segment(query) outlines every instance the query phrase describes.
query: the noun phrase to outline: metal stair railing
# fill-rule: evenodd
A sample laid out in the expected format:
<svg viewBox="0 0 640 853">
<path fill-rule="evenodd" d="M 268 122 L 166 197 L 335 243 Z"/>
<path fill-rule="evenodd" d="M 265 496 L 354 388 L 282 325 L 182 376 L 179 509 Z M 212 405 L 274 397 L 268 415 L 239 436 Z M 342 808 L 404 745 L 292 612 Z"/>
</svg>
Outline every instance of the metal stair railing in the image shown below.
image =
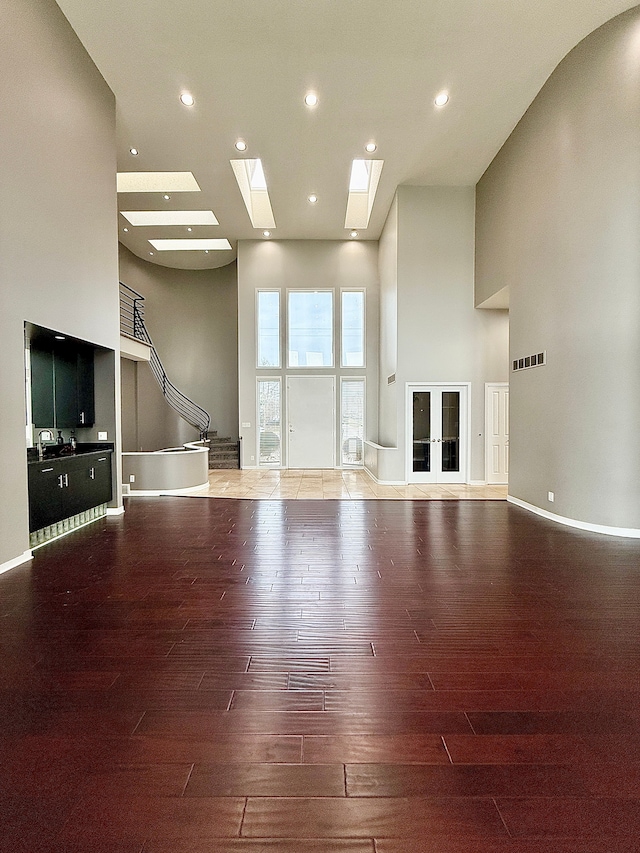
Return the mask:
<svg viewBox="0 0 640 853">
<path fill-rule="evenodd" d="M 167 403 L 188 423 L 199 431 L 201 441 L 207 439 L 211 421 L 209 413 L 193 401 L 177 388 L 169 379 L 146 327 L 144 320 L 144 297 L 124 283 L 120 281 L 120 328 L 122 333 L 147 344 L 150 348 L 150 368 L 159 385 Z"/>
</svg>

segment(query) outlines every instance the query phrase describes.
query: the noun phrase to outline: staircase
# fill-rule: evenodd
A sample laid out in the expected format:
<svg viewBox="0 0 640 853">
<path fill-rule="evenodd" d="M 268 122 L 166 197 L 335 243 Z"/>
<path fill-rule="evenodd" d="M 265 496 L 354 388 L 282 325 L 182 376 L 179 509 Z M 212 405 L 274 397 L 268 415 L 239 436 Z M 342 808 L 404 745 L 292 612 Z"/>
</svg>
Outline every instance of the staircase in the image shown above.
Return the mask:
<svg viewBox="0 0 640 853">
<path fill-rule="evenodd" d="M 239 442 L 228 437 L 218 437 L 216 432 L 210 432 L 208 440 L 209 442 L 209 470 L 222 469 L 239 469 L 240 465 L 239 452 Z"/>
<path fill-rule="evenodd" d="M 167 402 L 185 421 L 198 430 L 201 440 L 206 440 L 210 424 L 210 417 L 209 413 L 189 398 L 172 383 L 168 377 L 144 322 L 144 297 L 120 281 L 120 319 L 121 333 L 145 343 L 150 347 L 151 355 L 149 364 L 152 372 L 158 383 Z"/>
</svg>

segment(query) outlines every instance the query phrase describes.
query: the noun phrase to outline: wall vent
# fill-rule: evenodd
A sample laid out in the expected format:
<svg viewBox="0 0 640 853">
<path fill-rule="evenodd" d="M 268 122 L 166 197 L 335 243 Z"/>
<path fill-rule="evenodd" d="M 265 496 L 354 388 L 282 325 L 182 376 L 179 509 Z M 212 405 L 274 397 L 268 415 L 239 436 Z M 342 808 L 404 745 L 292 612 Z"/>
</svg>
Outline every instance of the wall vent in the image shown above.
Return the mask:
<svg viewBox="0 0 640 853">
<path fill-rule="evenodd" d="M 513 371 L 516 371 L 541 366 L 546 364 L 546 350 L 526 357 L 513 360 L 512 365 Z"/>
<path fill-rule="evenodd" d="M 395 383 L 396 379 L 396 375 L 395 373 L 388 376 L 387 381 L 388 385 Z"/>
</svg>

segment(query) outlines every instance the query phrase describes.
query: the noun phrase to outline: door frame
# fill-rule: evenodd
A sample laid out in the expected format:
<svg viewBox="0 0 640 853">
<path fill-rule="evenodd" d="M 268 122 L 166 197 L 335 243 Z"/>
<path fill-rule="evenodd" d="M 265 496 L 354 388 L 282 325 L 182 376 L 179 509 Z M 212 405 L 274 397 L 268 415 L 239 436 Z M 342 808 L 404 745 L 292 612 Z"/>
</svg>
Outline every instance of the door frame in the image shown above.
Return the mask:
<svg viewBox="0 0 640 853">
<path fill-rule="evenodd" d="M 333 374 L 313 374 L 296 373 L 285 375 L 286 403 L 285 408 L 286 418 L 285 422 L 286 434 L 286 468 L 290 469 L 290 409 L 289 380 L 308 379 L 328 379 L 332 381 L 333 397 L 332 438 L 332 459 L 331 468 L 336 468 L 336 450 L 336 376 Z M 291 470 L 305 470 L 297 468 Z"/>
<path fill-rule="evenodd" d="M 460 391 L 460 474 L 463 479 L 452 482 L 470 483 L 471 408 L 470 402 L 471 396 L 471 382 L 405 382 L 405 480 L 407 484 L 419 482 L 413 478 L 413 391 L 445 390 Z M 441 480 L 432 482 L 439 484 L 446 482 Z"/>
<path fill-rule="evenodd" d="M 492 422 L 490 401 L 490 397 L 491 389 L 498 388 L 502 388 L 509 389 L 509 381 L 501 382 L 485 382 L 485 423 L 484 427 L 485 439 L 485 484 L 489 484 L 490 445 L 490 427 Z M 495 485 L 501 485 L 508 484 L 508 471 L 504 483 Z M 507 444 L 509 443 L 507 435 Z"/>
</svg>

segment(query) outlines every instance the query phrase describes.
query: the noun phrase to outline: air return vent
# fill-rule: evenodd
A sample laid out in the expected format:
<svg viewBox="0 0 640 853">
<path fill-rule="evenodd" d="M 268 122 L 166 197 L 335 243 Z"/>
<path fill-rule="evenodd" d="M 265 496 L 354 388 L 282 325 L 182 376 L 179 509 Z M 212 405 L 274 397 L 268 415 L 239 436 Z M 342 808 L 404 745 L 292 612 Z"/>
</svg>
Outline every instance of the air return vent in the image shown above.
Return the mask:
<svg viewBox="0 0 640 853">
<path fill-rule="evenodd" d="M 395 383 L 396 379 L 396 375 L 395 373 L 388 376 L 387 381 L 389 385 Z"/>
<path fill-rule="evenodd" d="M 546 364 L 546 352 L 540 352 L 526 357 L 513 360 L 512 365 L 513 371 L 517 371 L 531 368 L 541 366 Z"/>
</svg>

